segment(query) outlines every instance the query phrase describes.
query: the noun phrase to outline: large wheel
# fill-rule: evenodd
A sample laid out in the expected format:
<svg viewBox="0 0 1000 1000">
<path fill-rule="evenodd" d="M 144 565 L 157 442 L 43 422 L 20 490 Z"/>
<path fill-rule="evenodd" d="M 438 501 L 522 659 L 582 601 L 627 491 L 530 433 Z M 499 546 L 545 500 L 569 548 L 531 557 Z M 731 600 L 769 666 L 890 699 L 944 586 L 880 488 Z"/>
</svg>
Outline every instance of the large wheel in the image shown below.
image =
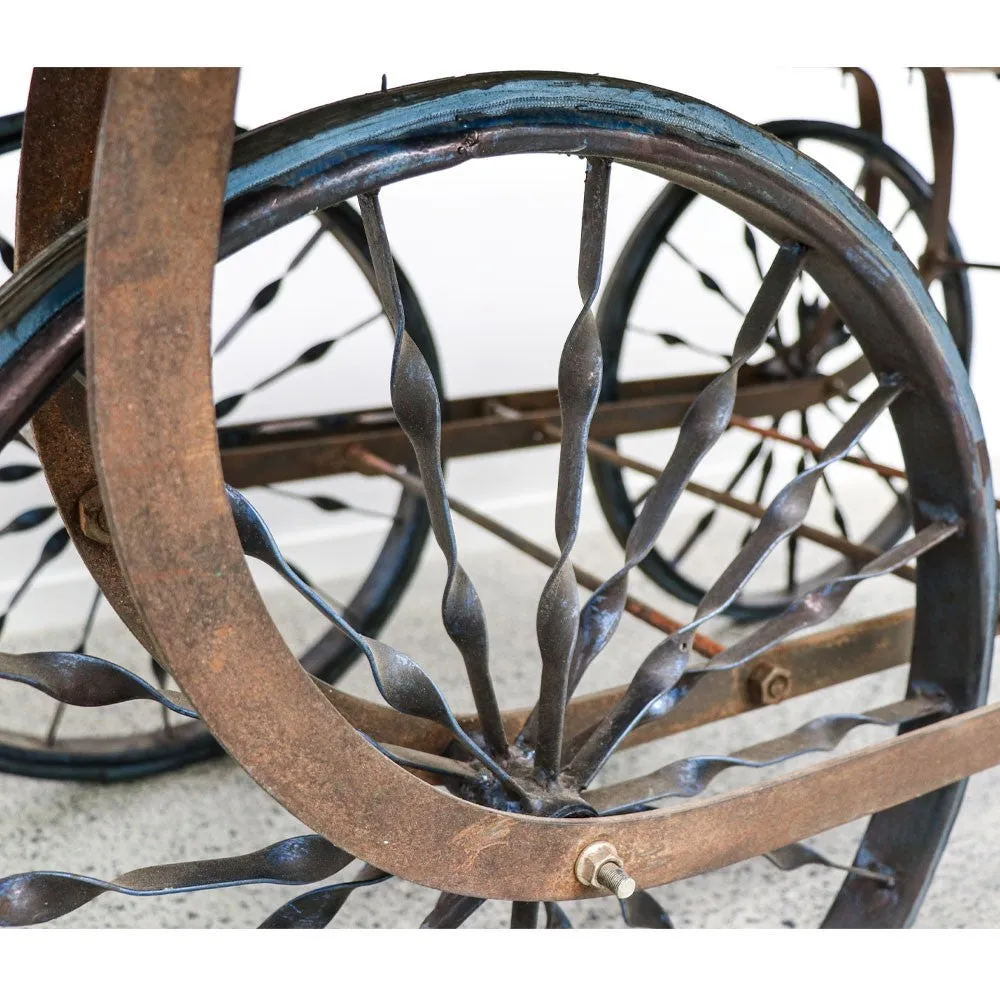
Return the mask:
<svg viewBox="0 0 1000 1000">
<path fill-rule="evenodd" d="M 950 829 L 964 787 L 937 739 L 960 731 L 942 716 L 968 711 L 985 698 L 996 613 L 997 569 L 994 503 L 976 407 L 951 334 L 908 261 L 888 234 L 835 178 L 779 140 L 696 100 L 636 84 L 590 77 L 515 74 L 442 81 L 374 95 L 300 115 L 258 134 L 237 150 L 227 182 L 221 152 L 236 83 L 227 73 L 175 74 L 113 78 L 89 236 L 87 369 L 97 470 L 114 547 L 141 620 L 194 707 L 246 771 L 303 822 L 333 843 L 306 839 L 231 861 L 148 869 L 105 884 L 81 876 L 29 873 L 0 882 L 0 915 L 13 924 L 48 920 L 107 890 L 151 893 L 247 881 L 309 882 L 328 877 L 356 856 L 368 864 L 354 881 L 312 889 L 270 917 L 265 927 L 327 924 L 353 889 L 394 875 L 443 890 L 428 924 L 460 923 L 485 898 L 514 900 L 512 925 L 532 925 L 539 901 L 548 901 L 551 927 L 562 923 L 555 901 L 655 886 L 769 852 L 783 868 L 811 860 L 800 838 L 874 812 L 825 920 L 827 926 L 898 926 L 913 920 Z M 427 673 L 403 652 L 360 634 L 284 562 L 260 515 L 222 480 L 206 346 L 216 215 L 224 187 L 228 198 L 257 210 L 255 233 L 278 228 L 320 205 L 358 195 L 382 299 L 397 335 L 390 375 L 396 414 L 416 450 L 432 523 L 449 568 L 442 607 L 447 631 L 463 657 L 478 715 L 458 720 Z M 500 716 L 488 663 L 484 611 L 458 559 L 439 462 L 438 399 L 404 321 L 378 189 L 476 158 L 527 153 L 586 156 L 579 276 L 581 310 L 567 338 L 559 375 L 562 418 L 556 530 L 562 553 L 539 601 L 540 695 L 535 713 Z M 730 606 L 765 558 L 801 522 L 820 477 L 808 469 L 795 476 L 706 597 L 691 623 L 660 641 L 637 666 L 628 690 L 572 699 L 576 685 L 611 637 L 625 608 L 625 581 L 663 528 L 684 485 L 727 428 L 741 368 L 764 343 L 777 311 L 804 269 L 837 306 L 878 380 L 822 458 L 831 466 L 890 413 L 909 483 L 916 534 L 707 659 L 688 662 L 705 644 L 695 631 Z M 648 170 L 735 209 L 779 246 L 732 345 L 730 368 L 697 396 L 629 543 L 629 559 L 581 610 L 569 560 L 579 522 L 588 426 L 600 389 L 600 344 L 592 306 L 599 281 L 609 184 L 618 171 Z M 776 741 L 733 754 L 712 754 L 599 788 L 594 781 L 626 738 L 682 711 L 692 692 L 754 660 L 800 629 L 823 623 L 854 588 L 892 571 L 916 584 L 910 680 L 902 701 L 861 714 L 829 716 Z M 246 555 L 271 565 L 363 650 L 386 705 L 368 705 L 360 733 L 348 719 L 352 706 L 308 677 L 269 617 L 246 566 Z M 658 808 L 659 800 L 698 794 L 721 767 L 749 764 L 757 772 L 791 756 L 836 746 L 838 734 L 863 723 L 907 730 L 887 744 L 680 809 Z M 19 331 L 45 342 L 51 273 L 41 269 L 18 287 Z M 171 161 L 142 154 L 147 142 L 191 132 L 185 116 L 206 105 L 216 126 Z M 173 233 L 153 273 L 126 278 L 131 255 L 142 248 L 144 221 L 162 223 Z M 198 205 L 197 224 L 179 228 L 148 195 L 166 188 Z M 625 904 L 629 920 L 670 926 L 647 893 Z M 188 293 L 166 338 L 151 336 L 182 284 Z M 246 226 L 223 231 L 224 253 L 251 236 Z M 395 467 L 367 459 L 367 467 L 412 481 Z M 137 222 L 126 236 L 116 220 Z"/>
<path fill-rule="evenodd" d="M 345 202 L 319 212 L 277 243 L 265 240 L 223 266 L 219 281 L 228 301 L 250 303 L 245 310 L 219 318 L 215 335 L 217 412 L 221 448 L 239 447 L 262 423 L 273 426 L 280 417 L 302 418 L 302 423 L 337 420 L 336 407 L 386 406 L 384 389 L 352 372 L 341 353 L 388 352 L 393 343 L 375 291 L 371 262 L 359 215 Z M 218 744 L 199 722 L 171 723 L 169 714 L 109 708 L 95 730 L 93 714 L 62 705 L 53 709 L 41 699 L 0 700 L 0 770 L 40 778 L 113 781 L 166 771 L 219 753 Z M 372 485 L 356 476 L 356 481 L 331 490 L 329 481 L 312 481 L 308 490 L 278 481 L 247 491 L 297 530 L 302 524 L 317 532 L 340 519 L 359 533 L 354 572 L 335 596 L 349 618 L 367 634 L 378 634 L 413 575 L 429 529 L 425 503 L 390 483 Z M 0 532 L 0 544 L 8 545 L 8 565 L 23 563 L 24 579 L 0 617 L 0 633 L 18 630 L 20 613 L 49 569 L 83 573 L 34 453 L 21 441 L 12 441 L 0 455 L 0 479 L 10 504 L 24 504 Z M 85 583 L 64 599 L 80 607 L 76 652 L 101 655 L 125 628 L 115 626 L 99 589 Z M 357 648 L 336 628 L 325 628 L 317 638 L 294 640 L 306 670 L 329 683 L 336 682 L 358 657 Z M 323 381 L 332 412 L 315 413 L 306 406 L 291 414 L 275 408 L 273 388 L 301 376 L 307 368 Z M 436 385 L 442 389 L 441 370 L 430 327 L 412 286 L 399 268 L 401 294 L 406 305 L 408 329 L 426 358 Z M 311 329 L 296 331 L 286 308 L 290 300 L 321 314 L 321 337 Z M 20 149 L 23 114 L 0 120 L 0 154 Z M 286 271 L 249 296 L 246 273 L 264 273 L 292 247 Z M 169 677 L 134 644 L 133 663 L 152 684 L 169 687 Z M 296 561 L 306 578 L 327 570 L 322 554 L 307 553 Z M 234 382 L 235 373 L 258 372 L 250 387 Z M 13 269 L 11 241 L 2 241 L 3 261 Z M 100 617 L 104 643 L 95 642 L 94 627 Z M 292 522 L 289 515 L 299 507 L 304 513 Z"/>
<path fill-rule="evenodd" d="M 653 202 L 629 238 L 609 276 L 598 315 L 604 353 L 602 400 L 618 400 L 625 379 L 696 370 L 721 370 L 726 365 L 725 318 L 743 312 L 740 295 L 759 275 L 762 264 L 775 248 L 766 235 L 717 202 L 672 183 Z M 879 184 L 878 213 L 914 262 L 925 247 L 932 189 L 911 164 L 874 134 L 837 123 L 794 120 L 767 123 L 763 129 L 827 166 L 848 183 Z M 753 521 L 702 498 L 690 496 L 678 507 L 676 529 L 665 534 L 639 567 L 661 587 L 687 604 L 698 605 L 712 579 L 712 565 L 702 567 L 704 553 L 737 548 Z M 822 348 L 803 358 L 799 345 L 825 316 L 826 299 L 814 284 L 804 280 L 780 317 L 775 337 L 747 369 L 773 383 L 844 369 L 861 353 L 841 324 Z M 761 505 L 774 498 L 786 473 L 803 461 L 802 450 L 733 426 L 720 446 L 720 458 L 704 477 L 709 486 Z M 858 495 L 851 477 L 838 468 L 825 477 L 825 527 L 857 542 L 885 549 L 900 539 L 910 524 L 909 507 L 900 483 L 889 482 L 873 510 L 871 497 Z M 850 564 L 819 551 L 803 552 L 794 536 L 786 544 L 785 565 L 726 609 L 731 619 L 751 621 L 777 614 L 798 596 L 844 573 Z M 619 542 L 625 544 L 650 483 L 650 478 L 592 456 L 591 475 L 605 518 Z M 841 398 L 798 409 L 791 391 L 787 410 L 770 421 L 772 428 L 797 437 L 829 439 L 856 407 L 854 380 Z M 967 367 L 972 351 L 972 308 L 966 272 L 951 269 L 929 288 Z M 661 433 L 604 442 L 661 467 L 672 445 L 672 434 Z M 873 447 L 874 457 L 893 463 L 899 456 L 889 435 Z M 708 300 L 700 313 L 685 314 L 677 300 L 686 292 Z M 954 233 L 949 233 L 949 255 L 962 259 Z"/>
</svg>

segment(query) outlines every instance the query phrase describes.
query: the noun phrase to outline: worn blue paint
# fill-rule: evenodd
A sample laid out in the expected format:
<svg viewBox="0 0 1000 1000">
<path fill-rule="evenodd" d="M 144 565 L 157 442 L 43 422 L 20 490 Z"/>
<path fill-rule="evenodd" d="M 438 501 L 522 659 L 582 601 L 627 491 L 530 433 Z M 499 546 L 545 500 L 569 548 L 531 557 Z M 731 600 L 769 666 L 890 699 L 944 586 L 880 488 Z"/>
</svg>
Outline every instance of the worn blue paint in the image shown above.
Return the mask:
<svg viewBox="0 0 1000 1000">
<path fill-rule="evenodd" d="M 83 279 L 83 265 L 80 264 L 56 282 L 48 291 L 15 322 L 0 331 L 0 368 L 31 339 L 31 337 L 66 305 L 82 293 Z"/>
</svg>

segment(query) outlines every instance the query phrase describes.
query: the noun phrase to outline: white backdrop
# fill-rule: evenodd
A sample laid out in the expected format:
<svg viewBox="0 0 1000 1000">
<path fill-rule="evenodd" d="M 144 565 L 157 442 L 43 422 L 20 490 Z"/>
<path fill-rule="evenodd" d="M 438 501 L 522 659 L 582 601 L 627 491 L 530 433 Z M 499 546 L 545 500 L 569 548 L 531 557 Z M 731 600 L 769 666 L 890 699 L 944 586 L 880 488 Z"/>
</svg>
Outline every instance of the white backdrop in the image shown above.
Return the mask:
<svg viewBox="0 0 1000 1000">
<path fill-rule="evenodd" d="M 554 384 L 559 349 L 580 304 L 575 285 L 582 166 L 570 158 L 521 158 L 501 163 L 479 163 L 413 181 L 385 192 L 383 202 L 390 239 L 430 318 L 443 362 L 447 391 L 455 396 Z M 675 68 L 624 50 L 609 51 L 599 66 L 581 65 L 555 41 L 547 68 L 602 73 L 636 79 L 695 95 L 751 121 L 798 117 L 856 123 L 855 91 L 836 69 Z M 310 60 L 277 69 L 255 64 L 243 70 L 236 119 L 250 128 L 308 107 L 377 88 L 384 70 L 393 86 L 424 79 L 494 68 L 539 68 L 494 52 L 488 61 L 467 50 L 413 52 L 385 67 L 347 46 L 336 59 Z M 982 123 L 995 121 L 1000 104 L 1000 82 L 988 75 L 952 77 L 957 133 L 953 221 L 968 259 L 1000 260 L 1000 205 L 995 188 L 996 138 Z M 549 459 L 522 454 L 455 466 L 451 477 L 456 493 L 487 506 L 532 507 L 553 482 Z M 929 177 L 931 165 L 922 79 L 902 68 L 874 70 L 882 93 L 886 138 Z M 973 376 L 994 461 L 1000 444 L 1000 401 L 990 378 L 1000 357 L 995 328 L 1000 312 L 1000 274 L 971 274 L 976 321 Z M 227 266 L 233 280 L 219 282 L 216 311 L 220 324 L 240 314 L 249 292 L 280 273 L 304 238 L 302 230 L 277 235 L 257 252 L 240 256 Z M 303 372 L 248 404 L 241 417 L 368 404 L 380 398 L 362 379 L 341 387 L 334 405 L 322 375 Z M 291 351 L 280 333 L 250 337 L 217 371 L 219 396 L 238 391 L 299 352 Z M 609 264 L 662 182 L 633 171 L 620 171 L 614 177 L 606 259 Z M 282 323 L 306 344 L 334 331 L 322 275 L 316 271 L 302 294 L 283 301 Z M 0 112 L 23 108 L 30 69 L 0 68 Z M 0 232 L 11 235 L 17 166 L 10 157 L 0 160 Z M 0 590 L 10 590 L 26 569 L 14 546 L 0 569 Z M 283 507 L 269 512 L 277 531 L 295 534 L 299 512 Z M 71 581 L 77 571 L 69 565 L 47 573 L 49 587 Z M 21 500 L 0 496 L 0 522 L 4 524 Z M 297 544 L 313 544 L 317 528 L 300 529 Z M 364 354 L 352 359 L 360 372 L 367 368 Z M 724 259 L 712 258 L 712 269 L 725 272 Z"/>
</svg>

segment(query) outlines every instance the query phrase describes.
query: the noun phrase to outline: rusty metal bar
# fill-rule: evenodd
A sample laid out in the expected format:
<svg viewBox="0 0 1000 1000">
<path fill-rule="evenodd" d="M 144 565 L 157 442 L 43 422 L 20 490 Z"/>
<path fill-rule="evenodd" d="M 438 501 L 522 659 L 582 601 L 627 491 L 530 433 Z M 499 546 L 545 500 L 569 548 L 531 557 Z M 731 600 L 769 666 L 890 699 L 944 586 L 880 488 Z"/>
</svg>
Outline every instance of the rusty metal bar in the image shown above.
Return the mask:
<svg viewBox="0 0 1000 1000">
<path fill-rule="evenodd" d="M 939 262 L 948 256 L 948 234 L 952 186 L 954 151 L 954 120 L 950 91 L 945 72 L 938 67 L 925 67 L 920 70 L 924 76 L 934 168 L 932 196 L 928 217 L 926 249 L 919 260 L 919 271 L 926 284 L 940 274 Z"/>
<path fill-rule="evenodd" d="M 844 67 L 841 72 L 853 78 L 856 83 L 860 129 L 882 138 L 883 134 L 882 109 L 878 90 L 873 78 L 860 67 Z M 877 216 L 881 198 L 881 175 L 867 165 L 861 178 L 864 194 L 864 200 Z"/>
<path fill-rule="evenodd" d="M 818 455 L 824 450 L 822 446 L 808 438 L 788 435 L 771 428 L 762 427 L 744 418 L 734 415 L 730 421 L 731 425 L 770 439 L 793 445 L 809 452 L 814 455 Z M 899 478 L 906 480 L 906 472 L 897 468 L 858 457 L 849 455 L 842 459 L 845 463 L 869 469 L 885 479 Z"/>
<path fill-rule="evenodd" d="M 357 445 L 397 465 L 412 461 L 412 448 L 390 410 L 366 411 L 303 419 L 293 419 L 223 427 L 219 433 L 226 481 L 239 488 L 354 471 L 346 452 Z M 558 397 L 555 389 L 449 400 L 441 429 L 442 457 L 446 459 L 551 444 L 538 427 L 539 422 L 559 423 Z M 714 377 L 709 374 L 622 383 L 622 399 L 598 405 L 591 427 L 591 437 L 599 439 L 678 426 L 698 393 Z M 740 385 L 735 412 L 746 418 L 774 415 L 815 405 L 834 397 L 869 372 L 864 357 L 833 376 L 816 376 L 775 383 L 756 380 L 752 370 Z M 504 420 L 490 410 L 496 402 L 524 414 L 518 419 Z"/>
<path fill-rule="evenodd" d="M 730 421 L 731 425 L 750 431 L 764 437 L 784 442 L 804 449 L 815 455 L 822 451 L 822 446 L 807 438 L 790 436 L 768 428 L 764 428 L 754 424 L 750 421 L 735 416 Z M 854 465 L 870 469 L 885 479 L 896 478 L 906 480 L 907 476 L 904 471 L 895 467 L 852 456 L 847 456 L 842 460 Z M 995 505 L 1000 511 L 1000 499 Z"/>
<path fill-rule="evenodd" d="M 655 881 L 670 882 L 750 858 L 865 816 L 877 813 L 1000 764 L 1000 704 L 992 704 L 771 780 L 752 788 L 721 794 L 708 801 L 662 812 L 658 843 L 669 844 L 657 860 Z M 722 833 L 736 825 L 744 836 L 727 839 Z"/>
</svg>

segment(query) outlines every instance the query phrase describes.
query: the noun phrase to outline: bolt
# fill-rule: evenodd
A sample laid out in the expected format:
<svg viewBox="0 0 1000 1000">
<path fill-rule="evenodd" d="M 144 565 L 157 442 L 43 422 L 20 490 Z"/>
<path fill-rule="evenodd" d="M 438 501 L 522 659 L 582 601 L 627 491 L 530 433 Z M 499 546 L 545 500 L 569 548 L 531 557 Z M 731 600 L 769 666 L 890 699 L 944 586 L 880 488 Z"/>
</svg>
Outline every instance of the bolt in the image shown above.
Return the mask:
<svg viewBox="0 0 1000 1000">
<path fill-rule="evenodd" d="M 635 892 L 636 883 L 625 871 L 621 860 L 613 846 L 607 842 L 596 842 L 583 850 L 577 860 L 575 867 L 576 877 L 583 885 L 598 888 L 604 888 L 620 899 L 626 899 Z"/>
<path fill-rule="evenodd" d="M 636 883 L 616 862 L 607 862 L 596 872 L 596 882 L 601 886 L 607 889 L 620 900 L 628 898 L 635 892 Z"/>
<path fill-rule="evenodd" d="M 112 543 L 105 512 L 100 494 L 99 487 L 94 486 L 80 497 L 78 503 L 78 513 L 81 532 L 88 538 L 93 541 L 106 546 Z"/>
<path fill-rule="evenodd" d="M 747 690 L 751 701 L 757 705 L 768 705 L 780 702 L 788 695 L 791 685 L 791 676 L 789 671 L 781 667 L 765 664 L 761 664 L 753 670 L 747 680 Z"/>
</svg>

